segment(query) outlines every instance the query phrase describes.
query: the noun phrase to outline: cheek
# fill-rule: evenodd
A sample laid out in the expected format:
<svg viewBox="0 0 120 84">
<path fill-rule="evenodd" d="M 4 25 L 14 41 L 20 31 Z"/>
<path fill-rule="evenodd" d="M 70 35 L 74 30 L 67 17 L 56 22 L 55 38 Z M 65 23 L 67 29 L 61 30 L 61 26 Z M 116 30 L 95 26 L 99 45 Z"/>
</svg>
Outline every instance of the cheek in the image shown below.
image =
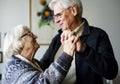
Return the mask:
<svg viewBox="0 0 120 84">
<path fill-rule="evenodd" d="M 67 16 L 64 20 L 64 25 L 67 27 L 69 27 L 70 23 L 70 18 L 68 17 L 67 19 Z"/>
<path fill-rule="evenodd" d="M 33 40 L 34 41 L 32 38 L 29 38 L 27 41 L 27 42 L 29 45 L 30 46 L 34 44 Z"/>
<path fill-rule="evenodd" d="M 66 23 L 68 26 L 68 28 L 70 28 L 74 25 L 74 21 L 75 21 L 73 16 L 69 16 L 71 17 L 67 17 L 66 22 Z"/>
<path fill-rule="evenodd" d="M 71 21 L 71 17 L 67 15 L 66 15 L 62 18 L 61 19 L 62 26 L 61 26 L 63 30 L 66 29 L 70 28 Z"/>
<path fill-rule="evenodd" d="M 63 19 L 62 22 L 62 24 L 63 22 L 62 27 L 66 29 L 67 27 L 68 29 L 68 20 L 67 19 Z"/>
</svg>

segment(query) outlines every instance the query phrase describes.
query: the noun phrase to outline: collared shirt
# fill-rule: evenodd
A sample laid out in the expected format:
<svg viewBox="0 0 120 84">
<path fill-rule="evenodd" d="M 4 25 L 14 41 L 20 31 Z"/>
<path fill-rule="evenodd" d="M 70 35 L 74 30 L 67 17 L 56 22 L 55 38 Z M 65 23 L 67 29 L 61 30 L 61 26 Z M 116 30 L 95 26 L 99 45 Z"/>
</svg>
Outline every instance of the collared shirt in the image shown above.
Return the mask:
<svg viewBox="0 0 120 84">
<path fill-rule="evenodd" d="M 73 60 L 71 64 L 71 66 L 68 73 L 63 81 L 63 83 L 61 84 L 75 84 L 76 82 L 76 73 L 75 60 L 75 56 L 73 56 Z M 85 21 L 83 21 L 81 25 L 77 27 L 74 31 L 78 36 L 81 36 L 84 28 L 84 25 Z M 63 46 L 61 45 L 58 50 L 55 56 L 55 60 L 60 54 L 61 52 L 62 54 L 63 50 Z M 74 53 L 74 55 L 75 55 L 75 54 Z"/>
<path fill-rule="evenodd" d="M 73 31 L 79 36 L 81 36 L 84 28 L 84 25 L 85 21 L 83 21 L 80 26 L 79 26 Z"/>
</svg>

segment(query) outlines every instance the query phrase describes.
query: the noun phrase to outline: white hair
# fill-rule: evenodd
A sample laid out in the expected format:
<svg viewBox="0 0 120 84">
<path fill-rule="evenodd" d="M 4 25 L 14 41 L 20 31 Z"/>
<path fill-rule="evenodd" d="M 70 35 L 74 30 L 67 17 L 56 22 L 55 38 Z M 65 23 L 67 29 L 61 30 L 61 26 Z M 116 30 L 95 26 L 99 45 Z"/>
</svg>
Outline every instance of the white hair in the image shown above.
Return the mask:
<svg viewBox="0 0 120 84">
<path fill-rule="evenodd" d="M 3 54 L 6 56 L 10 57 L 11 55 L 15 55 L 20 53 L 22 45 L 23 45 L 24 41 L 25 40 L 20 37 L 23 35 L 23 34 L 25 30 L 29 30 L 30 32 L 30 30 L 27 26 L 21 25 L 19 25 L 17 26 L 12 29 L 7 33 L 6 33 L 4 41 L 3 50 Z"/>
<path fill-rule="evenodd" d="M 82 16 L 83 8 L 81 0 L 51 0 L 50 4 L 49 2 L 49 7 L 53 10 L 54 5 L 57 5 L 64 8 L 69 8 L 71 6 L 75 5 L 79 8 L 78 9 L 80 16 Z"/>
</svg>

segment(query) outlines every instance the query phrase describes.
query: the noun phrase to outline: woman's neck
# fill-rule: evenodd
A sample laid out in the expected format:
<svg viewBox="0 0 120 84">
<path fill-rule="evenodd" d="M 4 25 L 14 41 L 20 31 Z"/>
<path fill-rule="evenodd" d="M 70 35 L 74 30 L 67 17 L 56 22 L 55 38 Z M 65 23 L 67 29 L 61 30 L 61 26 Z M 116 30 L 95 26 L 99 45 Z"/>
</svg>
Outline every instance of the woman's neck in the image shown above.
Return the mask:
<svg viewBox="0 0 120 84">
<path fill-rule="evenodd" d="M 33 61 L 34 56 L 35 52 L 33 49 L 23 49 L 20 54 L 21 55 L 30 61 Z"/>
</svg>

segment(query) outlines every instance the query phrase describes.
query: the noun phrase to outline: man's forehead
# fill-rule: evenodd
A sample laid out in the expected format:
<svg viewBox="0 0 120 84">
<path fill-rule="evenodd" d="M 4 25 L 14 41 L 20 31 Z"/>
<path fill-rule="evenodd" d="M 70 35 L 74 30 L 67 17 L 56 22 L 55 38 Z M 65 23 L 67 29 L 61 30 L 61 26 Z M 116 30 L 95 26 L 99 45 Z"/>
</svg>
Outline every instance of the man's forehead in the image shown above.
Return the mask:
<svg viewBox="0 0 120 84">
<path fill-rule="evenodd" d="M 54 6 L 53 12 L 54 10 L 54 15 L 58 14 L 59 13 L 65 9 L 66 8 L 60 7 L 56 7 Z"/>
</svg>

